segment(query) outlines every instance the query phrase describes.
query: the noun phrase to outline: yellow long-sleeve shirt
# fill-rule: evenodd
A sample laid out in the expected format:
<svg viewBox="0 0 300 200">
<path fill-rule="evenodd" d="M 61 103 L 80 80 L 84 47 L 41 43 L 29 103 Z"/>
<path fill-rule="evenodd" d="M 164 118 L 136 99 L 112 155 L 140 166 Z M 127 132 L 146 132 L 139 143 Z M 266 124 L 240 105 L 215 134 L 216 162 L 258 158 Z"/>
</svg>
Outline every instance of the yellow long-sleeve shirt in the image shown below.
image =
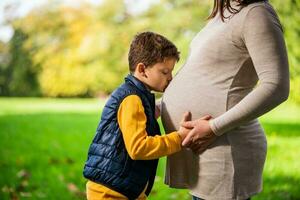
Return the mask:
<svg viewBox="0 0 300 200">
<path fill-rule="evenodd" d="M 146 129 L 146 123 L 147 119 L 141 99 L 136 95 L 130 95 L 123 100 L 118 110 L 117 117 L 118 123 L 122 134 L 126 149 L 130 157 L 134 160 L 146 160 L 155 159 L 172 154 L 181 150 L 181 138 L 177 132 L 173 132 L 169 134 L 161 136 L 148 136 Z M 87 196 L 88 200 L 104 199 L 107 200 L 123 200 L 127 199 L 125 196 L 100 184 L 89 181 L 87 183 Z M 146 200 L 145 189 L 139 197 L 138 200 Z"/>
</svg>

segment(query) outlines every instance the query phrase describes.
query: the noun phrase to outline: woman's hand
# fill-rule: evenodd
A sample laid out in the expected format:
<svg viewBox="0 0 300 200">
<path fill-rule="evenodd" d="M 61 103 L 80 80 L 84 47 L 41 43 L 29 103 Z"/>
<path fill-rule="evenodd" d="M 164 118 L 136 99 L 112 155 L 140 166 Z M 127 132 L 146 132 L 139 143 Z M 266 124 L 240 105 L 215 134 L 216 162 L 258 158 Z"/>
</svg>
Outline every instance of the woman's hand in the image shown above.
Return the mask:
<svg viewBox="0 0 300 200">
<path fill-rule="evenodd" d="M 201 138 L 194 143 L 191 143 L 188 147 L 195 153 L 200 154 L 204 152 L 210 144 L 211 144 L 216 140 L 217 136 L 214 134 L 210 134 L 212 135 L 208 135 L 203 138 Z"/>
<path fill-rule="evenodd" d="M 202 153 L 216 138 L 216 136 L 212 131 L 210 127 L 209 122 L 208 120 L 212 117 L 208 115 L 193 121 L 183 122 L 182 121 L 181 126 L 186 128 L 188 129 L 192 129 L 188 134 L 184 140 L 183 139 L 182 146 L 183 146 L 191 148 L 195 153 Z"/>
</svg>

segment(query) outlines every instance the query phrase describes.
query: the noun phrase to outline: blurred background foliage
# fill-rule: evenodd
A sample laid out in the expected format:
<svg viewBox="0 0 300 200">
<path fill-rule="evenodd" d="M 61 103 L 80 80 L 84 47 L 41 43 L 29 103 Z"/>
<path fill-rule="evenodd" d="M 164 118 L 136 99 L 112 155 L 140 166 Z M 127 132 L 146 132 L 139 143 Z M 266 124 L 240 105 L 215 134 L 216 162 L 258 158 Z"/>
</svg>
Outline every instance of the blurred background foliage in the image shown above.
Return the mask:
<svg viewBox="0 0 300 200">
<path fill-rule="evenodd" d="M 176 66 L 174 73 L 184 64 L 189 50 L 189 43 L 205 24 L 212 5 L 212 0 L 147 0 L 153 2 L 149 8 L 139 10 L 137 5 L 141 0 L 0 0 L 0 36 L 3 32 L 1 25 L 13 27 L 13 33 L 8 40 L 0 40 L 0 96 L 66 97 L 64 98 L 0 98 L 0 173 L 0 199 L 85 199 L 84 186 L 86 182 L 82 175 L 82 167 L 86 157 L 86 152 L 94 134 L 106 98 L 72 98 L 76 97 L 97 97 L 107 95 L 120 83 L 128 72 L 127 55 L 130 42 L 136 33 L 148 30 L 158 32 L 166 36 L 176 44 L 181 52 L 181 60 Z M 300 199 L 300 173 L 299 169 L 300 91 L 300 0 L 270 0 L 279 15 L 283 26 L 289 57 L 291 77 L 291 88 L 290 99 L 282 105 L 260 118 L 268 139 L 268 152 L 264 175 L 264 191 L 252 199 L 259 200 L 293 200 Z M 161 199 L 175 199 L 186 200 L 191 198 L 187 190 L 171 189 L 164 184 L 165 159 L 161 159 L 154 187 L 148 200 Z M 15 17 L 14 13 L 19 13 L 18 8 L 31 3 L 40 4 L 25 15 Z M 5 9 L 5 20 L 1 21 L 1 5 L 5 1 L 7 5 Z M 101 1 L 101 4 L 91 4 L 92 1 Z"/>
<path fill-rule="evenodd" d="M 158 32 L 164 35 L 174 42 L 180 50 L 182 58 L 175 71 L 184 63 L 189 49 L 189 43 L 198 31 L 204 26 L 212 4 L 211 0 L 160 0 L 153 4 L 146 10 L 142 12 L 130 12 L 130 5 L 121 0 L 105 0 L 97 6 L 83 2 L 79 5 L 73 6 L 57 3 L 60 1 L 50 1 L 45 4 L 34 9 L 24 16 L 16 18 L 7 18 L 5 23 L 13 27 L 14 33 L 11 39 L 7 42 L 0 42 L 0 96 L 35 96 L 58 97 L 91 97 L 109 94 L 119 84 L 123 81 L 123 77 L 128 73 L 127 56 L 130 41 L 136 33 L 148 30 Z M 300 103 L 300 71 L 299 67 L 300 61 L 300 0 L 270 0 L 279 15 L 284 28 L 284 33 L 288 49 L 291 75 L 291 100 Z"/>
</svg>

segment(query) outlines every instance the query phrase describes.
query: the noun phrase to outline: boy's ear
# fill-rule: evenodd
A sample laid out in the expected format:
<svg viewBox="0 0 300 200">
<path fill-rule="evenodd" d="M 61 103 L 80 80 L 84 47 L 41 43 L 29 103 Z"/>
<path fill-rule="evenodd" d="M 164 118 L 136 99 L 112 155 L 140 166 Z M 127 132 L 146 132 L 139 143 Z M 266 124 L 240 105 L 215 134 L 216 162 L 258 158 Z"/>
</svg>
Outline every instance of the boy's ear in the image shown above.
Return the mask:
<svg viewBox="0 0 300 200">
<path fill-rule="evenodd" d="M 146 66 L 142 63 L 138 63 L 136 67 L 136 71 L 141 75 L 145 77 L 147 77 L 145 72 Z"/>
</svg>

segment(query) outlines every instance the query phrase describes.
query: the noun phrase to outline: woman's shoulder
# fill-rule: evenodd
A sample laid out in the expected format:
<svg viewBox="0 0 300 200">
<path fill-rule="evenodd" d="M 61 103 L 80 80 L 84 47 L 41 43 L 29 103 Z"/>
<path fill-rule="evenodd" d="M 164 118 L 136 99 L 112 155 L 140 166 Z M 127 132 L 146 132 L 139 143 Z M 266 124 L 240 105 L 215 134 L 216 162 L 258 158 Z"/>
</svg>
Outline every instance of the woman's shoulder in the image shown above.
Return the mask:
<svg viewBox="0 0 300 200">
<path fill-rule="evenodd" d="M 270 3 L 267 1 L 260 1 L 262 2 L 258 2 L 252 3 L 244 7 L 243 7 L 242 11 L 244 12 L 248 12 L 253 9 L 262 8 L 267 9 L 267 10 L 271 8 L 272 7 Z"/>
<path fill-rule="evenodd" d="M 278 18 L 278 17 L 275 10 L 271 4 L 267 1 L 261 1 L 263 2 L 258 2 L 250 4 L 249 5 L 244 7 L 240 12 L 246 17 L 251 17 L 268 16 L 272 16 Z"/>
<path fill-rule="evenodd" d="M 247 23 L 252 25 L 252 29 L 254 24 L 261 24 L 263 25 L 272 24 L 276 26 L 279 26 L 281 30 L 282 29 L 280 21 L 278 16 L 275 10 L 272 6 L 268 1 L 265 1 L 261 2 L 253 3 L 245 7 L 240 11 L 243 12 L 244 17 L 243 22 L 243 23 Z"/>
<path fill-rule="evenodd" d="M 235 14 L 232 18 L 231 22 L 230 22 L 233 28 L 231 33 L 233 39 L 236 44 L 244 45 L 244 39 L 245 33 L 249 32 L 253 34 L 257 31 L 262 32 L 260 31 L 271 32 L 276 28 L 280 28 L 282 32 L 282 27 L 278 17 L 274 9 L 271 4 L 267 1 L 261 1 L 263 2 L 258 2 L 250 4 L 242 8 L 239 13 Z"/>
</svg>

